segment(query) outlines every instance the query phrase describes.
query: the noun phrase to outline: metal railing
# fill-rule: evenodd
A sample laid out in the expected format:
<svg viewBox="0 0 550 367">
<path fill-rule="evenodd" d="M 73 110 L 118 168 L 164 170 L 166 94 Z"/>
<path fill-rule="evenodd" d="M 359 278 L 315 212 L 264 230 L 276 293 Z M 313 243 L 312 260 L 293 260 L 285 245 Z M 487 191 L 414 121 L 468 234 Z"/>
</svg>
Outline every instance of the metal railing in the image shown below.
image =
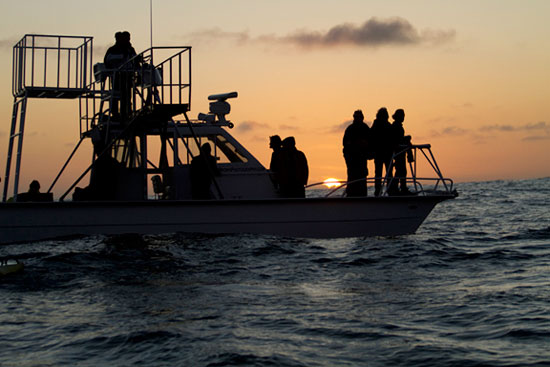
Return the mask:
<svg viewBox="0 0 550 367">
<path fill-rule="evenodd" d="M 448 178 L 443 177 L 441 171 L 431 150 L 431 144 L 425 144 L 421 145 L 409 145 L 400 147 L 398 151 L 394 153 L 387 171 L 392 172 L 396 156 L 412 153 L 413 157 L 408 163 L 410 175 L 407 177 L 396 177 L 387 173 L 385 177 L 369 177 L 351 181 L 342 181 L 332 182 L 330 183 L 339 185 L 328 192 L 324 197 L 330 197 L 338 193 L 342 196 L 346 195 L 346 188 L 351 184 L 361 182 L 365 182 L 366 187 L 373 187 L 369 192 L 375 193 L 374 187 L 378 180 L 381 186 L 379 196 L 389 196 L 398 195 L 405 196 L 409 195 L 418 196 L 427 196 L 436 194 L 445 195 L 456 195 L 453 180 Z M 417 177 L 419 157 L 424 157 L 424 160 L 434 173 L 436 177 Z M 411 186 L 411 192 L 405 194 L 392 192 L 391 189 L 393 185 L 397 186 L 399 180 L 404 180 L 406 184 Z M 322 182 L 306 185 L 306 189 L 325 185 L 328 183 Z M 419 156 L 418 152 L 422 153 Z"/>
<path fill-rule="evenodd" d="M 407 183 L 411 185 L 412 190 L 407 194 L 393 194 L 388 189 L 391 179 L 387 180 L 387 177 L 368 177 L 368 178 L 349 181 L 343 181 L 331 182 L 331 184 L 338 184 L 338 188 L 337 186 L 324 195 L 326 197 L 330 197 L 335 195 L 338 193 L 341 197 L 346 196 L 345 190 L 348 185 L 359 182 L 366 182 L 367 187 L 369 187 L 367 196 L 374 196 L 374 186 L 377 179 L 382 180 L 382 189 L 379 196 L 427 196 L 437 194 L 443 194 L 454 195 L 454 184 L 452 179 L 446 178 L 424 177 L 403 177 Z M 306 189 L 327 185 L 325 182 L 319 182 L 313 184 L 307 185 Z M 441 186 L 447 187 L 441 191 L 437 188 Z M 400 177 L 394 177 L 397 180 L 402 178 Z"/>
<path fill-rule="evenodd" d="M 154 104 L 191 104 L 191 47 L 186 46 L 184 47 L 154 47 L 146 50 L 134 58 L 141 64 L 137 72 L 137 76 L 136 85 L 141 88 L 141 92 L 145 90 L 153 93 L 155 98 L 151 101 Z M 142 98 L 141 103 L 148 102 Z M 173 54 L 174 50 L 179 50 Z M 163 61 L 156 63 L 160 59 Z"/>
<path fill-rule="evenodd" d="M 80 99 L 80 125 L 81 135 L 100 122 L 111 120 L 111 107 L 114 99 L 121 98 L 113 86 L 120 80 L 124 79 L 130 87 L 129 95 L 125 96 L 130 101 L 131 107 L 130 115 L 134 115 L 147 106 L 164 105 L 187 105 L 187 109 L 190 109 L 191 97 L 191 47 L 186 46 L 155 47 L 150 48 L 135 56 L 116 69 L 106 69 L 102 63 L 94 65 L 94 74 L 95 80 L 89 87 L 89 92 Z"/>
<path fill-rule="evenodd" d="M 76 97 L 80 91 L 84 91 L 90 82 L 92 63 L 93 38 L 88 36 L 72 36 L 27 34 L 13 48 L 12 92 L 14 96 L 19 97 L 32 90 L 39 91 L 31 97 Z M 71 94 L 64 94 L 70 90 Z"/>
</svg>

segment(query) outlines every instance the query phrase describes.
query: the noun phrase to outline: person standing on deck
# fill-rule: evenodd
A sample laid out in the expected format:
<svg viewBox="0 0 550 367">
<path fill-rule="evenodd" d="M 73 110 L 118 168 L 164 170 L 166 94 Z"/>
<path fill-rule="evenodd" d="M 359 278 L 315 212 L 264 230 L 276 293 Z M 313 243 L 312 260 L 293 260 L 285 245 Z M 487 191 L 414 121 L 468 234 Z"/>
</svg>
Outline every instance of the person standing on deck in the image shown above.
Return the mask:
<svg viewBox="0 0 550 367">
<path fill-rule="evenodd" d="M 346 188 L 346 192 L 347 196 L 367 196 L 367 191 L 366 178 L 368 174 L 367 159 L 367 155 L 370 134 L 370 130 L 368 126 L 364 121 L 364 116 L 361 110 L 356 110 L 353 115 L 353 123 L 347 127 L 343 139 L 343 153 L 347 168 L 347 182 L 356 181 L 358 182 L 349 183 Z"/>
<path fill-rule="evenodd" d="M 216 162 L 216 158 L 211 155 L 211 147 L 209 143 L 206 143 L 201 146 L 200 150 L 201 150 L 200 154 L 194 157 L 191 162 L 190 171 L 192 198 L 196 200 L 208 200 L 213 198 L 210 189 L 211 185 L 214 180 L 214 176 L 219 176 L 219 171 Z"/>
<path fill-rule="evenodd" d="M 395 173 L 395 178 L 392 182 L 390 189 L 390 193 L 397 193 L 398 192 L 403 195 L 411 194 L 406 183 L 407 170 L 406 163 L 406 157 L 410 160 L 412 157 L 410 150 L 405 152 L 406 147 L 411 145 L 411 136 L 405 136 L 405 132 L 403 127 L 403 123 L 405 118 L 405 114 L 403 109 L 397 109 L 392 116 L 393 120 L 392 127 L 393 131 L 394 151 L 397 154 L 394 159 Z M 399 191 L 398 188 L 398 182 L 399 184 Z"/>
<path fill-rule="evenodd" d="M 281 139 L 279 135 L 275 135 L 270 137 L 270 142 L 269 146 L 273 151 L 271 157 L 269 169 L 270 171 L 270 178 L 277 190 L 279 190 L 278 173 L 278 169 L 280 165 L 279 161 L 281 160 L 282 143 Z"/>
<path fill-rule="evenodd" d="M 136 51 L 132 46 L 130 41 L 131 37 L 129 32 L 125 31 L 115 33 L 115 44 L 108 49 L 104 57 L 104 63 L 107 69 L 116 70 L 112 75 L 111 85 L 113 96 L 112 95 L 111 115 L 114 120 L 124 120 L 130 115 L 131 101 L 132 74 L 134 67 L 129 65 L 129 70 L 117 70 L 128 62 L 132 58 L 136 56 Z M 119 109 L 119 100 L 120 102 L 120 112 Z"/>
<path fill-rule="evenodd" d="M 375 196 L 379 196 L 381 193 L 383 173 L 384 165 L 386 172 L 386 177 L 389 183 L 392 177 L 392 169 L 390 169 L 393 152 L 392 135 L 392 128 L 389 119 L 389 114 L 386 108 L 382 106 L 377 113 L 371 129 L 371 136 L 374 144 L 375 174 Z"/>
<path fill-rule="evenodd" d="M 280 187 L 280 192 L 283 197 L 300 198 L 305 198 L 305 185 L 307 185 L 308 177 L 309 173 L 307 160 L 304 153 L 296 149 L 294 137 L 287 137 L 282 142 L 281 158 L 277 170 L 279 174 L 278 178 Z"/>
</svg>

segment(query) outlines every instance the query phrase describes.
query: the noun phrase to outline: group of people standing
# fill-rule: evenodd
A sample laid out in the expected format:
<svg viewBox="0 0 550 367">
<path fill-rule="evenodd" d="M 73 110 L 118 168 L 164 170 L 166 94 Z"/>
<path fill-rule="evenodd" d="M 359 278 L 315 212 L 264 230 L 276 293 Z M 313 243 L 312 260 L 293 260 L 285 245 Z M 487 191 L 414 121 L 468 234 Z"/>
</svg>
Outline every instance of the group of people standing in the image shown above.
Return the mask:
<svg viewBox="0 0 550 367">
<path fill-rule="evenodd" d="M 305 154 L 296 148 L 295 138 L 291 136 L 282 140 L 278 135 L 270 136 L 270 147 L 273 151 L 270 164 L 270 177 L 277 190 L 279 196 L 290 198 L 304 198 L 309 174 L 308 164 Z M 210 189 L 215 177 L 221 175 L 216 165 L 216 161 L 215 157 L 211 155 L 211 147 L 209 143 L 206 143 L 201 146 L 200 153 L 192 159 L 190 167 L 191 189 L 193 199 L 206 200 L 213 198 Z"/>
<path fill-rule="evenodd" d="M 374 159 L 375 171 L 375 196 L 379 196 L 382 192 L 382 178 L 384 166 L 389 185 L 388 190 L 389 195 L 410 194 L 406 184 L 406 159 L 412 160 L 412 155 L 404 153 L 406 146 L 411 144 L 411 136 L 405 136 L 403 125 L 405 114 L 403 109 L 397 109 L 392 116 L 393 122 L 389 123 L 389 114 L 386 108 L 382 107 L 378 111 L 371 128 L 364 121 L 364 116 L 361 110 L 354 111 L 353 122 L 346 128 L 343 140 L 343 152 L 347 168 L 348 184 L 346 188 L 346 196 L 367 196 L 366 178 L 368 174 L 367 160 Z M 393 179 L 393 167 L 395 167 L 395 179 Z M 394 153 L 404 152 L 396 155 L 394 160 Z"/>
<path fill-rule="evenodd" d="M 117 70 L 113 75 L 111 79 L 113 95 L 110 108 L 112 117 L 115 120 L 125 119 L 130 115 L 131 103 L 132 73 L 136 65 L 129 66 L 129 70 L 118 70 L 123 65 L 136 56 L 136 52 L 131 43 L 131 34 L 127 31 L 123 31 L 115 33 L 115 44 L 108 49 L 104 57 L 104 63 L 106 68 L 110 70 Z"/>
<path fill-rule="evenodd" d="M 296 148 L 295 138 L 291 136 L 281 140 L 280 136 L 276 135 L 270 137 L 270 148 L 273 150 L 270 163 L 271 178 L 281 197 L 298 198 L 305 198 L 305 187 L 307 184 L 309 173 L 308 163 L 304 153 Z"/>
</svg>

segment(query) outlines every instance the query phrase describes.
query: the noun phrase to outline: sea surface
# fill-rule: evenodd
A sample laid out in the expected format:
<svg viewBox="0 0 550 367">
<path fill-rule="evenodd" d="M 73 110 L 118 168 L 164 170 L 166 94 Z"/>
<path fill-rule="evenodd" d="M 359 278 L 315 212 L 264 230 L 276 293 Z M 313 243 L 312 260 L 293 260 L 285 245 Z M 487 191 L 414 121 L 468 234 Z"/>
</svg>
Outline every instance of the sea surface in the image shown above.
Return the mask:
<svg viewBox="0 0 550 367">
<path fill-rule="evenodd" d="M 217 235 L 95 236 L 75 239 L 0 246 L 0 257 L 18 258 L 25 266 L 24 272 L 0 278 L 0 366 L 550 366 L 550 178 L 519 181 L 498 181 L 457 184 L 459 198 L 439 204 L 416 234 L 408 236 L 319 240 L 250 235 Z"/>
</svg>

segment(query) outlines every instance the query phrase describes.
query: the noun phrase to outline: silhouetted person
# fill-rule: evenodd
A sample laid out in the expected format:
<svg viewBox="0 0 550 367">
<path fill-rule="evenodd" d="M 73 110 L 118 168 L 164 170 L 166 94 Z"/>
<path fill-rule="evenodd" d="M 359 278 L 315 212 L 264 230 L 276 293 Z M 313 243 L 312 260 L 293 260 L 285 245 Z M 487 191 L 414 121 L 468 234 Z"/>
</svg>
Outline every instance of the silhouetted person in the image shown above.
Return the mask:
<svg viewBox="0 0 550 367">
<path fill-rule="evenodd" d="M 393 121 L 392 125 L 394 145 L 395 159 L 394 157 L 395 175 L 396 179 L 393 180 L 390 189 L 390 193 L 397 193 L 398 191 L 397 187 L 399 182 L 399 190 L 401 194 L 411 194 L 407 187 L 406 180 L 407 172 L 406 163 L 407 157 L 411 160 L 412 156 L 410 151 L 406 151 L 407 147 L 411 145 L 411 137 L 405 135 L 403 124 L 405 117 L 404 109 L 397 109 L 392 117 L 394 121 Z"/>
<path fill-rule="evenodd" d="M 279 162 L 281 158 L 282 143 L 281 139 L 278 135 L 270 136 L 270 142 L 269 146 L 273 151 L 271 157 L 269 169 L 270 171 L 270 177 L 275 187 L 279 190 L 278 173 L 278 167 L 280 166 Z"/>
<path fill-rule="evenodd" d="M 304 153 L 296 149 L 294 137 L 287 137 L 282 142 L 281 158 L 277 169 L 281 195 L 284 197 L 301 198 L 305 197 L 305 185 L 307 185 L 308 177 L 309 173 L 307 160 Z"/>
<path fill-rule="evenodd" d="M 113 73 L 111 84 L 112 82 L 113 101 L 111 107 L 111 116 L 115 119 L 122 118 L 123 121 L 129 116 L 131 104 L 132 73 L 135 67 L 127 62 L 137 54 L 129 41 L 131 37 L 129 32 L 125 31 L 115 33 L 115 45 L 111 46 L 107 51 L 104 58 L 104 63 L 107 69 L 118 70 Z M 120 112 L 117 108 L 120 100 Z M 124 64 L 126 66 L 121 69 Z"/>
<path fill-rule="evenodd" d="M 368 125 L 364 123 L 364 116 L 361 110 L 356 110 L 353 115 L 353 122 L 346 128 L 343 139 L 343 153 L 347 168 L 347 178 L 348 182 L 356 180 L 362 180 L 347 185 L 346 190 L 347 196 L 367 196 L 367 191 L 366 178 L 368 174 L 367 161 L 367 156 L 370 133 Z"/>
<path fill-rule="evenodd" d="M 34 180 L 30 183 L 29 188 L 29 189 L 27 193 L 30 201 L 35 201 L 40 195 L 40 185 L 39 181 L 35 180 Z"/>
<path fill-rule="evenodd" d="M 216 159 L 211 154 L 211 147 L 209 143 L 206 143 L 201 146 L 201 150 L 200 154 L 192 159 L 190 170 L 191 186 L 192 198 L 199 200 L 208 200 L 213 198 L 211 193 L 210 188 L 215 176 L 220 175 L 216 163 Z"/>
<path fill-rule="evenodd" d="M 383 169 L 385 165 L 386 174 L 386 178 L 390 181 L 392 177 L 392 171 L 390 167 L 394 148 L 392 136 L 392 128 L 389 122 L 389 115 L 386 108 L 382 107 L 378 111 L 371 129 L 371 135 L 374 146 L 375 155 L 375 195 L 379 196 L 381 193 Z"/>
<path fill-rule="evenodd" d="M 45 202 L 53 200 L 53 194 L 49 193 L 40 193 L 40 184 L 38 180 L 34 180 L 29 184 L 29 189 L 26 193 L 22 193 L 17 195 L 17 202 Z"/>
<path fill-rule="evenodd" d="M 124 166 L 108 153 L 106 153 L 97 157 L 94 163 L 94 166 L 90 175 L 90 184 L 83 197 L 87 200 L 117 200 L 117 191 L 118 181 L 122 171 L 124 170 Z"/>
</svg>

